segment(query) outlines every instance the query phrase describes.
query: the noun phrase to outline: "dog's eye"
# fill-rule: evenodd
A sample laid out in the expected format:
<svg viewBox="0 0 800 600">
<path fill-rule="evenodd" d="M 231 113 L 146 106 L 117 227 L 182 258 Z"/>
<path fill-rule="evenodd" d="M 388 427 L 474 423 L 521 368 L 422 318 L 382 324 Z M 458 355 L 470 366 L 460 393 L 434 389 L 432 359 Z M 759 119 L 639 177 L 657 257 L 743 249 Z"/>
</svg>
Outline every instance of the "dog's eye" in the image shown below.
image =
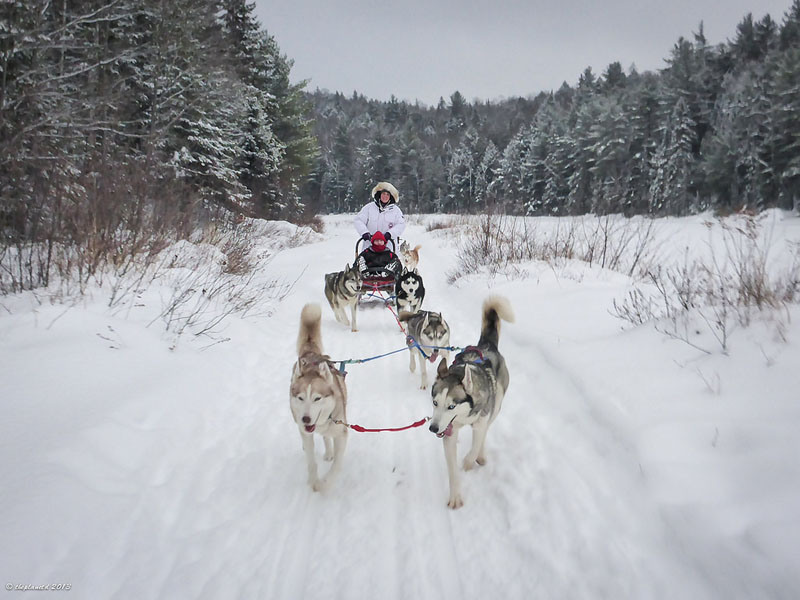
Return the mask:
<svg viewBox="0 0 800 600">
<path fill-rule="evenodd" d="M 456 406 L 455 404 L 452 404 L 448 406 L 448 410 L 454 410 Z"/>
<path fill-rule="evenodd" d="M 438 407 L 438 402 L 435 400 L 433 400 L 433 406 Z"/>
<path fill-rule="evenodd" d="M 322 399 L 321 398 L 320 396 L 316 396 L 315 398 L 314 396 L 313 402 L 317 402 Z"/>
</svg>

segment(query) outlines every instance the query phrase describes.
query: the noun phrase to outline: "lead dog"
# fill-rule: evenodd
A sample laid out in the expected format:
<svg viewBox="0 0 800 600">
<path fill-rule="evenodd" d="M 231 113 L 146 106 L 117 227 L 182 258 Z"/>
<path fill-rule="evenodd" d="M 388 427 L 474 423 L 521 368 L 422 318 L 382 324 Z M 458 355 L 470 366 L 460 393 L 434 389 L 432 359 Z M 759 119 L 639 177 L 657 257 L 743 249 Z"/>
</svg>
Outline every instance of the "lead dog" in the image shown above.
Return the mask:
<svg viewBox="0 0 800 600">
<path fill-rule="evenodd" d="M 422 348 L 413 345 L 411 339 L 408 340 L 410 360 L 410 372 L 414 372 L 416 368 L 415 358 L 419 358 L 421 377 L 420 389 L 427 389 L 427 363 L 429 359 L 432 363 L 440 356 L 449 357 L 449 350 L 440 351 L 437 347 L 447 347 L 450 343 L 450 329 L 442 314 L 429 311 L 421 311 L 414 314 L 402 311 L 397 318 L 401 321 L 408 323 L 408 336 L 418 343 Z"/>
<path fill-rule="evenodd" d="M 359 296 L 362 283 L 361 275 L 355 263 L 351 267 L 348 263 L 343 271 L 325 274 L 325 295 L 337 321 L 351 327 L 351 331 L 356 332 L 357 328 L 356 320 Z M 351 311 L 352 323 L 347 317 L 344 309 L 349 306 Z"/>
<path fill-rule="evenodd" d="M 346 409 L 347 392 L 344 377 L 329 361 L 329 357 L 323 354 L 321 336 L 321 310 L 319 304 L 306 304 L 302 310 L 297 345 L 298 359 L 294 366 L 290 386 L 290 410 L 298 427 L 307 461 L 308 482 L 314 491 L 324 491 L 338 475 L 347 440 Z M 333 462 L 325 478 L 319 479 L 314 447 L 314 433 L 322 436 L 325 448 L 324 460 Z"/>
<path fill-rule="evenodd" d="M 475 464 L 485 465 L 485 440 L 488 428 L 499 412 L 503 398 L 509 384 L 509 375 L 504 358 L 498 350 L 500 319 L 513 323 L 514 317 L 509 301 L 502 296 L 490 296 L 483 302 L 481 334 L 477 346 L 469 347 L 455 357 L 453 364 L 448 368 L 445 357 L 440 361 L 432 391 L 433 413 L 429 430 L 442 439 L 448 472 L 450 489 L 448 506 L 454 510 L 463 506 L 457 462 L 457 441 L 460 428 L 467 425 L 472 425 L 472 447 L 463 460 L 464 470 L 471 470 Z"/>
</svg>

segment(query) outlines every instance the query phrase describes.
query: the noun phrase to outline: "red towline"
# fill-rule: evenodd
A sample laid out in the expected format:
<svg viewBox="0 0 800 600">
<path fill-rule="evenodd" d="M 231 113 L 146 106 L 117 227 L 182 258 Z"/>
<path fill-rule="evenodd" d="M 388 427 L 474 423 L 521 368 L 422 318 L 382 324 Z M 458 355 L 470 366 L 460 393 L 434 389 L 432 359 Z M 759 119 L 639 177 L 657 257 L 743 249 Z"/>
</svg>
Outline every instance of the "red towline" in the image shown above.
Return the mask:
<svg viewBox="0 0 800 600">
<path fill-rule="evenodd" d="M 429 420 L 429 417 L 425 417 L 407 426 L 395 428 L 368 428 L 355 424 L 349 424 L 339 420 L 334 420 L 335 423 L 344 425 L 358 432 L 383 432 L 387 431 L 392 432 L 401 431 L 422 426 Z"/>
</svg>

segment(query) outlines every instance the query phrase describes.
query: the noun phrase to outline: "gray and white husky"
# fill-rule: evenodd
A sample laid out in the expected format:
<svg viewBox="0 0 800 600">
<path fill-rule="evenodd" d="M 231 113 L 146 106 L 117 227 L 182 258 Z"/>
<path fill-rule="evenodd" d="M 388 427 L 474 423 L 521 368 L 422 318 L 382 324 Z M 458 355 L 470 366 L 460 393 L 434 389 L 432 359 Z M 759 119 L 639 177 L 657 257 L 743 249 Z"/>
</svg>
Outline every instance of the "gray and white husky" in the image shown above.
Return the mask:
<svg viewBox="0 0 800 600">
<path fill-rule="evenodd" d="M 293 368 L 290 387 L 290 409 L 298 427 L 307 461 L 308 482 L 314 491 L 325 491 L 339 473 L 347 439 L 346 414 L 347 391 L 344 376 L 328 361 L 329 357 L 323 354 L 321 336 L 321 310 L 319 304 L 306 304 L 301 312 L 297 345 L 298 359 Z M 324 460 L 333 462 L 325 478 L 319 479 L 314 447 L 314 433 L 322 436 L 325 448 Z"/>
<path fill-rule="evenodd" d="M 355 263 L 351 267 L 348 263 L 343 271 L 325 274 L 325 295 L 337 321 L 351 327 L 351 331 L 357 331 L 357 313 L 358 303 L 362 282 L 361 275 Z M 350 306 L 352 322 L 348 318 L 345 312 L 346 306 Z"/>
<path fill-rule="evenodd" d="M 513 323 L 514 317 L 510 302 L 502 296 L 490 296 L 483 302 L 481 334 L 477 345 L 469 347 L 457 355 L 449 369 L 445 358 L 438 364 L 437 377 L 432 388 L 433 413 L 429 429 L 443 440 L 444 450 L 448 470 L 450 491 L 448 502 L 450 508 L 457 509 L 463 505 L 457 462 L 457 441 L 460 428 L 466 425 L 472 425 L 472 447 L 463 460 L 464 470 L 470 470 L 477 464 L 482 465 L 486 462 L 485 441 L 488 428 L 499 412 L 503 398 L 509 384 L 509 375 L 504 358 L 498 350 L 500 319 Z"/>
<path fill-rule="evenodd" d="M 407 334 L 423 347 L 421 352 L 409 339 L 410 371 L 415 372 L 416 366 L 415 357 L 419 359 L 421 377 L 420 389 L 427 389 L 427 360 L 433 362 L 440 356 L 449 358 L 449 351 L 430 348 L 430 346 L 439 347 L 447 347 L 450 343 L 450 328 L 440 313 L 428 311 L 421 311 L 416 313 L 404 312 L 399 313 L 398 319 L 408 324 Z"/>
</svg>

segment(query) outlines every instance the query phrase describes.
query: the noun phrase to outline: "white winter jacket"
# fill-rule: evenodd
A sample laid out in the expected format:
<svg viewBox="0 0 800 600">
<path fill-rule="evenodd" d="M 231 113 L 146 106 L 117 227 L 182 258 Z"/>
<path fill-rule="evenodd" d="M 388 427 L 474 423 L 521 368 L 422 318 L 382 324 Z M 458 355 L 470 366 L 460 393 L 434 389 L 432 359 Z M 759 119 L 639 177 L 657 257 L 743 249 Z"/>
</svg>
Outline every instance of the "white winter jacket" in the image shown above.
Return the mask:
<svg viewBox="0 0 800 600">
<path fill-rule="evenodd" d="M 401 236 L 405 229 L 405 223 L 403 214 L 399 207 L 395 203 L 391 203 L 380 209 L 374 201 L 363 207 L 354 219 L 353 223 L 360 237 L 365 233 L 373 234 L 378 231 L 384 233 L 389 232 L 394 240 Z"/>
</svg>

